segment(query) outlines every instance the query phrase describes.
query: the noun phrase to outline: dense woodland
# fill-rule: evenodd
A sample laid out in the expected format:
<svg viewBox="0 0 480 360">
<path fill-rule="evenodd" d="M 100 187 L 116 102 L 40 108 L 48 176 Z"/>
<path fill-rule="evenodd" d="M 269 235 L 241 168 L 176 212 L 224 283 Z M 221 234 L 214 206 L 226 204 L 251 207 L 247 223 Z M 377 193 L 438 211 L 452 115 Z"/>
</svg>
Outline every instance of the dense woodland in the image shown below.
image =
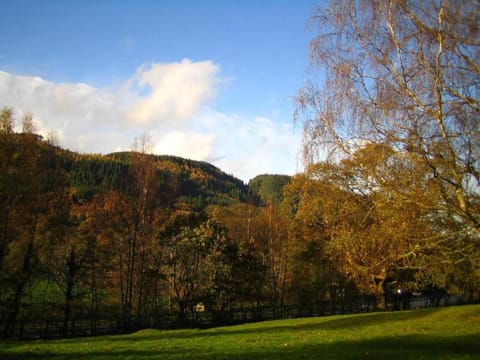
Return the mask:
<svg viewBox="0 0 480 360">
<path fill-rule="evenodd" d="M 448 221 L 413 203 L 391 198 L 381 182 L 368 192 L 362 192 L 363 181 L 372 176 L 369 170 L 391 161 L 399 161 L 395 183 L 417 181 L 403 166 L 416 166 L 410 159 L 399 158 L 396 151 L 386 146 L 358 151 L 354 158 L 341 161 L 335 169 L 322 163 L 297 176 L 261 175 L 251 180 L 249 186 L 209 164 L 173 157 L 151 155 L 135 151 L 108 155 L 80 155 L 56 146 L 29 131 L 30 116 L 24 116 L 23 133 L 14 133 L 12 111 L 5 108 L 1 114 L 0 152 L 1 166 L 0 321 L 3 336 L 64 336 L 126 331 L 148 326 L 165 327 L 198 324 L 199 316 L 208 316 L 208 325 L 274 317 L 294 316 L 384 308 L 408 307 L 412 293 L 421 293 L 431 297 L 431 305 L 447 294 L 462 294 L 465 301 L 474 301 L 479 287 L 478 251 L 468 237 L 460 236 L 446 240 L 439 235 L 447 231 L 462 232 L 454 220 Z M 434 202 L 436 194 L 419 185 L 415 196 Z M 195 312 L 199 303 L 204 305 L 205 313 Z"/>
<path fill-rule="evenodd" d="M 0 115 L 0 328 L 2 337 L 41 336 L 67 336 L 130 331 L 137 328 L 224 324 L 275 317 L 408 308 L 421 293 L 427 305 L 439 305 L 442 299 L 455 294 L 463 302 L 480 301 L 480 134 L 479 128 L 480 40 L 479 2 L 342 0 L 321 2 L 312 19 L 319 32 L 310 45 L 313 80 L 298 91 L 296 120 L 304 126 L 305 171 L 295 176 L 260 175 L 247 185 L 209 164 L 174 157 L 150 155 L 145 137 L 136 143 L 134 151 L 107 155 L 76 154 L 36 135 L 32 117 L 28 113 L 16 125 L 12 109 L 4 108 Z"/>
</svg>

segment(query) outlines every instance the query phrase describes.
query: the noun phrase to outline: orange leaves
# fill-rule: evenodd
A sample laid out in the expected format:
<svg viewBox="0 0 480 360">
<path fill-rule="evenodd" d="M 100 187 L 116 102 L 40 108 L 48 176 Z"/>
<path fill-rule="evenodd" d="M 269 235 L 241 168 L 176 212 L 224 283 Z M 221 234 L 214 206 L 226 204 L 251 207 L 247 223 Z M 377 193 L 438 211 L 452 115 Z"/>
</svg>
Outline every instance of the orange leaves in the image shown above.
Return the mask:
<svg viewBox="0 0 480 360">
<path fill-rule="evenodd" d="M 334 262 L 334 266 L 346 270 L 359 288 L 368 291 L 378 292 L 378 284 L 370 282 L 381 272 L 385 272 L 385 278 L 401 281 L 397 276 L 397 270 L 419 266 L 416 257 L 425 239 L 434 233 L 434 225 L 426 208 L 409 199 L 410 196 L 419 200 L 430 195 L 428 188 L 414 189 L 413 194 L 409 194 L 410 188 L 403 188 L 401 184 L 414 183 L 422 183 L 420 174 L 415 172 L 416 163 L 414 157 L 404 156 L 401 152 L 386 144 L 366 144 L 350 157 L 345 158 L 337 163 L 320 163 L 310 167 L 308 176 L 297 176 L 287 188 L 284 205 L 289 204 L 294 210 L 293 217 L 294 229 L 298 239 L 306 243 L 314 241 L 321 246 L 323 254 Z M 390 174 L 388 166 L 396 166 L 395 178 Z"/>
</svg>

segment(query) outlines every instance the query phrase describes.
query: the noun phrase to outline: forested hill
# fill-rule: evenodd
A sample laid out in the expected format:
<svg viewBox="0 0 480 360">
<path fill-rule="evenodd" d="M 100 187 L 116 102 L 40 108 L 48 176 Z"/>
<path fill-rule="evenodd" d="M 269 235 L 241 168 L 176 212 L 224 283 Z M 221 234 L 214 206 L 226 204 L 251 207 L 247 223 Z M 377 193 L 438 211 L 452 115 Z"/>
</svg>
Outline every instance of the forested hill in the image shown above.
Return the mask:
<svg viewBox="0 0 480 360">
<path fill-rule="evenodd" d="M 134 330 L 139 328 L 197 324 L 197 305 L 202 305 L 212 325 L 275 317 L 383 309 L 408 308 L 414 294 L 424 294 L 436 305 L 449 294 L 458 294 L 472 302 L 478 300 L 480 254 L 476 229 L 465 232 L 466 223 L 450 222 L 447 213 L 436 211 L 445 205 L 444 193 L 423 180 L 430 177 L 428 172 L 415 173 L 417 159 L 405 158 L 393 146 L 370 144 L 337 164 L 319 163 L 298 176 L 259 175 L 247 185 L 207 163 L 166 156 L 149 155 L 139 152 L 126 152 L 103 155 L 85 155 L 62 149 L 31 133 L 16 134 L 0 115 L 0 337 L 72 336 Z M 423 184 L 400 193 L 395 191 L 399 184 Z M 398 166 L 385 178 L 384 166 L 391 162 Z M 477 210 L 479 204 L 477 196 L 472 202 Z M 416 201 L 405 201 L 404 195 Z"/>
<path fill-rule="evenodd" d="M 96 193 L 114 191 L 127 193 L 132 191 L 132 181 L 138 181 L 138 172 L 151 171 L 155 192 L 159 206 L 170 207 L 193 210 L 201 210 L 210 205 L 229 205 L 239 202 L 245 202 L 248 196 L 248 187 L 239 179 L 225 173 L 218 168 L 206 162 L 196 161 L 173 156 L 143 154 L 135 152 L 119 152 L 105 155 L 93 154 L 80 154 L 52 145 L 45 141 L 39 136 L 31 134 L 12 134 L 7 143 L 1 145 L 15 153 L 18 160 L 10 164 L 11 170 L 15 172 L 19 172 L 22 163 L 21 159 L 30 156 L 36 156 L 37 166 L 46 167 L 40 173 L 44 170 L 55 171 L 57 179 L 60 173 L 75 202 L 81 203 L 90 200 Z"/>
<path fill-rule="evenodd" d="M 279 205 L 283 199 L 283 191 L 284 187 L 290 183 L 293 177 L 286 175 L 263 174 L 257 176 L 250 180 L 248 185 L 250 192 L 256 195 L 260 200 L 262 204 L 272 203 L 275 205 Z"/>
<path fill-rule="evenodd" d="M 223 172 L 218 168 L 206 162 L 198 161 L 167 155 L 149 155 L 132 152 L 119 152 L 101 156 L 95 155 L 76 155 L 70 174 L 70 181 L 80 197 L 88 196 L 106 186 L 113 190 L 124 190 L 129 188 L 125 182 L 129 174 L 135 166 L 135 162 L 142 158 L 142 162 L 154 167 L 157 184 L 157 194 L 161 202 L 168 206 L 173 205 L 177 207 L 186 207 L 196 210 L 200 210 L 211 204 L 220 205 L 230 205 L 234 203 L 246 201 L 248 192 L 247 186 L 240 180 Z"/>
<path fill-rule="evenodd" d="M 202 208 L 209 204 L 222 205 L 230 205 L 237 202 L 242 202 L 247 200 L 248 192 L 247 186 L 239 179 L 224 172 L 210 163 L 192 160 L 174 156 L 166 155 L 150 155 L 158 170 L 158 175 L 164 186 L 164 194 L 167 190 L 170 195 L 175 194 L 178 201 L 182 201 L 197 208 Z M 125 155 L 125 153 L 118 153 L 110 156 L 117 158 Z"/>
</svg>

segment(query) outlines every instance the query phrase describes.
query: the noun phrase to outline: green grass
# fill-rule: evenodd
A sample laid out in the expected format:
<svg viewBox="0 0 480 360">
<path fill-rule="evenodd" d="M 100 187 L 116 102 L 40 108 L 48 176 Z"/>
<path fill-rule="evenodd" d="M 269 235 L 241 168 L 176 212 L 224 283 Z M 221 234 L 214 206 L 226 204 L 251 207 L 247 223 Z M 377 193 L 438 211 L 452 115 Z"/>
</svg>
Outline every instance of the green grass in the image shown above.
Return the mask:
<svg viewBox="0 0 480 360">
<path fill-rule="evenodd" d="M 144 330 L 130 335 L 29 342 L 0 342 L 0 359 L 133 359 L 280 359 L 284 360 L 295 359 L 480 359 L 480 305 L 388 313 L 378 313 L 283 320 L 204 330 L 188 330 L 170 331 Z"/>
</svg>

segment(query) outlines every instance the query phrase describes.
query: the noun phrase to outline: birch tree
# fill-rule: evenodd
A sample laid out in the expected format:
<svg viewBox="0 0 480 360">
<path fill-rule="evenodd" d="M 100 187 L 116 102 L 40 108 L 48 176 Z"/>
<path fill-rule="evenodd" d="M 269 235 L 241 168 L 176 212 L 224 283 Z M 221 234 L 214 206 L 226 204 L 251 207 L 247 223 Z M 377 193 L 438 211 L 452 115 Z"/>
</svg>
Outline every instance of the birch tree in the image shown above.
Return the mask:
<svg viewBox="0 0 480 360">
<path fill-rule="evenodd" d="M 405 156 L 413 156 L 424 165 L 416 168 L 423 171 L 418 177 L 428 181 L 430 187 L 436 189 L 440 199 L 434 203 L 416 198 L 417 192 L 406 184 L 391 183 L 389 189 L 391 196 L 398 200 L 411 202 L 427 210 L 442 223 L 450 223 L 449 229 L 439 229 L 439 234 L 462 243 L 465 257 L 472 253 L 474 245 L 478 251 L 480 231 L 480 142 L 479 129 L 480 107 L 479 91 L 480 75 L 480 3 L 476 1 L 430 0 L 424 1 L 410 1 L 341 0 L 324 2 L 317 8 L 312 18 L 312 25 L 317 27 L 318 35 L 310 42 L 312 78 L 297 94 L 297 120 L 304 124 L 305 161 L 310 164 L 325 155 L 332 161 L 347 157 L 366 144 L 386 144 Z M 395 171 L 393 162 L 383 171 Z"/>
</svg>

